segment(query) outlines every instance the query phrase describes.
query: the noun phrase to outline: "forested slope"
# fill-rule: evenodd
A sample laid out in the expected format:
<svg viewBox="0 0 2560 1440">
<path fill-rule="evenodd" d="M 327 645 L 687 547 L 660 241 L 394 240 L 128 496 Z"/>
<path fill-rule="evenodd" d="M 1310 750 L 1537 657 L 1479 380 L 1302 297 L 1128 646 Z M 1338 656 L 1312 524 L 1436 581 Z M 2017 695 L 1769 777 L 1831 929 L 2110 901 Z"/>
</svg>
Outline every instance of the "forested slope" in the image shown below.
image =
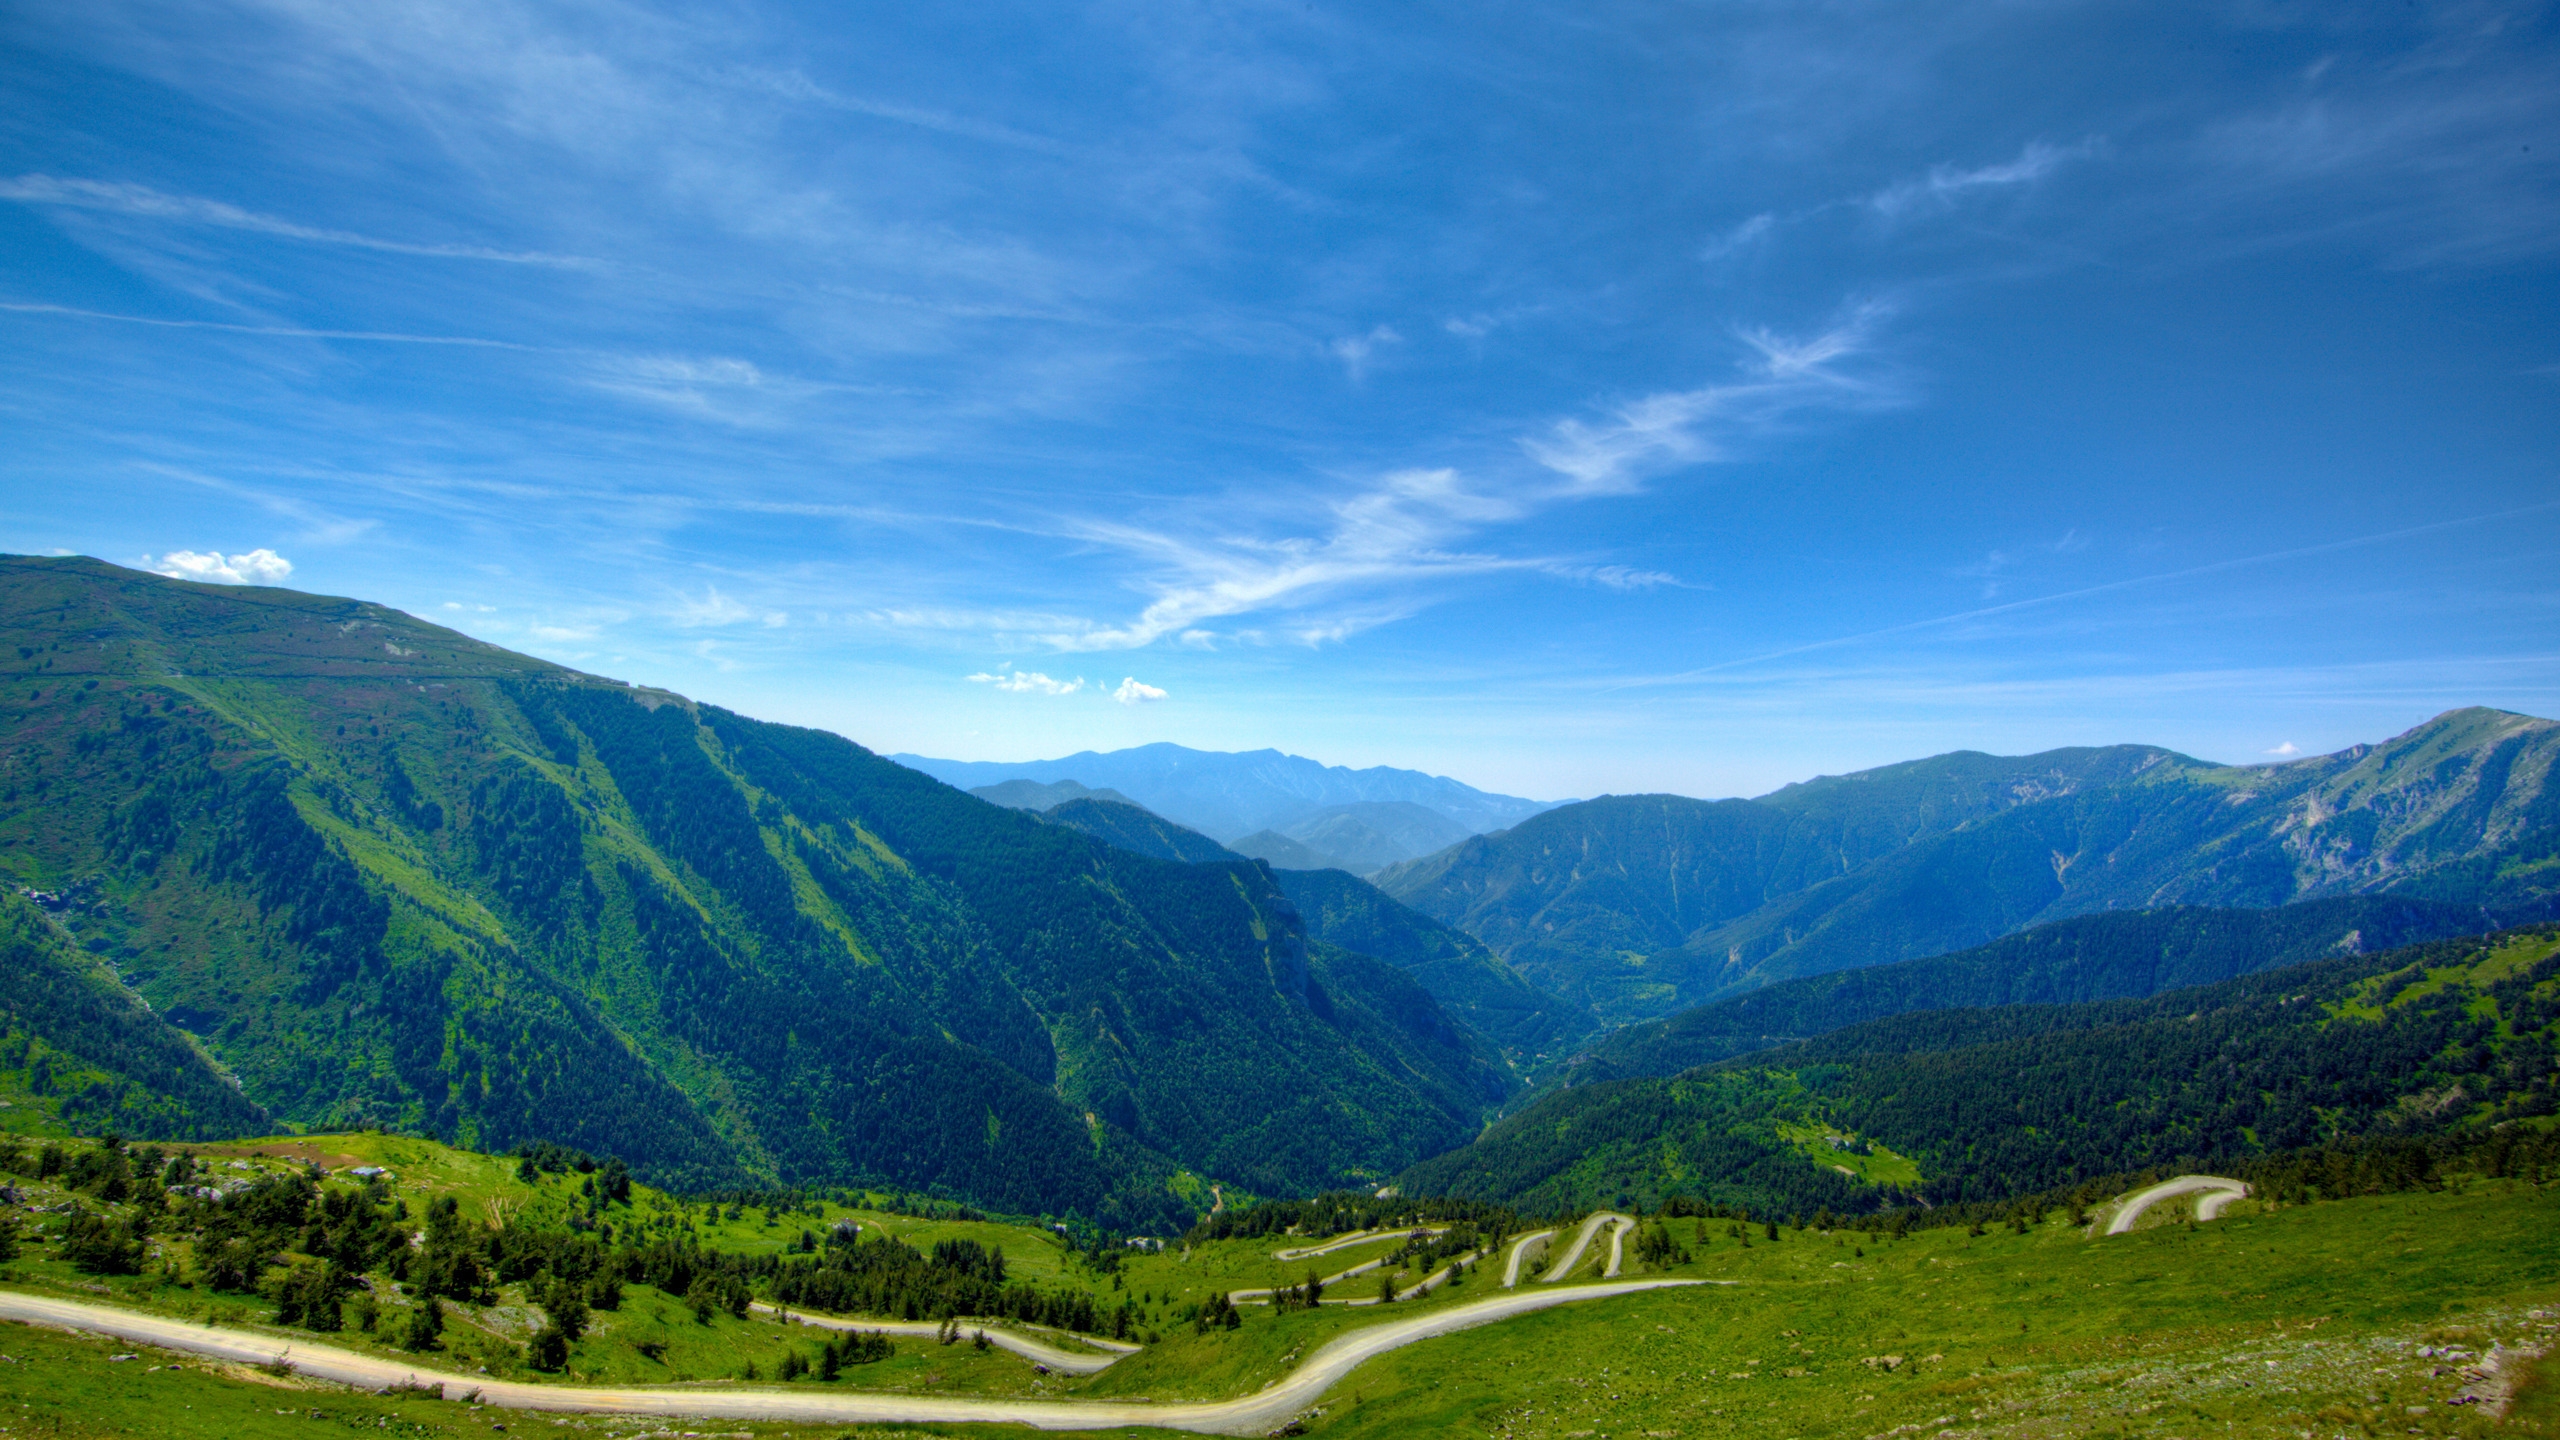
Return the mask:
<svg viewBox="0 0 2560 1440">
<path fill-rule="evenodd" d="M 1409 909 L 1358 877 L 1339 870 L 1279 871 L 1273 877 L 1294 903 L 1309 934 L 1346 949 L 1372 955 L 1396 965 L 1449 1009 L 1524 1064 L 1563 1051 L 1597 1027 L 1588 1009 L 1532 985 L 1472 937 Z"/>
<path fill-rule="evenodd" d="M 1567 1089 L 1498 1124 L 1470 1147 L 1419 1164 L 1399 1179 L 1409 1193 L 1444 1193 L 1540 1210 L 1653 1201 L 1676 1192 L 1783 1213 L 1857 1213 L 1916 1198 L 1936 1203 L 1990 1199 L 2156 1165 L 2196 1167 L 2355 1136 L 2487 1126 L 2554 1113 L 2555 1024 L 2560 1018 L 2560 930 L 2542 928 L 2316 961 L 2142 999 L 1914 1012 L 1661 1079 L 1624 1080 Z"/>
<path fill-rule="evenodd" d="M 1273 878 L 1295 906 L 1305 933 L 1312 939 L 1389 962 L 1436 999 L 1442 1007 L 1496 1045 L 1513 1065 L 1528 1063 L 1558 1052 L 1597 1027 L 1585 1008 L 1533 987 L 1473 938 L 1403 906 L 1362 879 L 1338 870 L 1273 870 Z M 1131 805 L 1081 798 L 1060 803 L 1044 812 L 1044 819 L 1137 853 L 1187 861 L 1244 858 L 1196 833 Z"/>
<path fill-rule="evenodd" d="M 2361 953 L 2493 929 L 2498 921 L 2479 907 L 2378 896 L 2320 900 L 2260 911 L 2188 907 L 2108 912 L 2048 923 L 1963 952 L 1793 979 L 1610 1034 L 1576 1060 L 1570 1083 L 1662 1075 L 1885 1017 L 1920 1010 L 2075 1002 L 2143 996 L 2342 953 Z"/>
<path fill-rule="evenodd" d="M 1393 969 L 1311 954 L 1291 903 L 1259 865 L 1158 862 L 975 799 L 828 734 L 777 726 L 557 668 L 360 601 L 166 581 L 89 560 L 0 559 L 0 865 L 25 886 L 93 885 L 100 899 L 83 932 L 160 1015 L 193 1032 L 277 1118 L 333 1127 L 397 1126 L 492 1149 L 543 1138 L 620 1156 L 675 1183 L 893 1181 L 1013 1208 L 1165 1220 L 1184 1171 L 1278 1192 L 1374 1177 L 1465 1137 L 1510 1083 L 1500 1061 Z"/>
<path fill-rule="evenodd" d="M 219 1075 L 183 1034 L 159 1020 L 120 984 L 103 960 L 76 947 L 62 923 L 25 896 L 0 893 L 0 1086 L 19 1113 L 5 1129 L 48 1118 L 72 1126 L 158 1139 L 200 1139 L 268 1128 L 267 1114 Z M 70 919 L 88 898 L 47 892 L 42 897 Z"/>
<path fill-rule="evenodd" d="M 1570 806 L 1377 877 L 1382 888 L 1418 909 L 1476 934 L 1533 980 L 1592 1003 L 1606 1019 L 1647 1019 L 1798 976 L 1946 953 L 2070 915 L 2176 904 L 2264 908 L 2331 896 L 2384 893 L 2528 913 L 2560 890 L 2560 724 L 2527 716 L 2474 708 L 2447 713 L 2387 742 L 2271 767 L 2214 767 L 2144 746 L 2006 759 L 1962 754 L 1799 785 L 1755 801 L 1698 802 L 1658 796 L 1614 798 Z"/>
</svg>

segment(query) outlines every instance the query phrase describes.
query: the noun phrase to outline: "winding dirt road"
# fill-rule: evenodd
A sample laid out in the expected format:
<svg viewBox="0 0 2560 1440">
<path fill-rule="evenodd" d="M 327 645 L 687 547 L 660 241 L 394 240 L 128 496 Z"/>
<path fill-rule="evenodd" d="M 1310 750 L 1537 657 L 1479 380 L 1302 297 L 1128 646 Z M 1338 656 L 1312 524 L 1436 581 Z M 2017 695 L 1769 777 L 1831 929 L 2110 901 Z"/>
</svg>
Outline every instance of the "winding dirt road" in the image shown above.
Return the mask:
<svg viewBox="0 0 2560 1440">
<path fill-rule="evenodd" d="M 1427 1235 L 1436 1236 L 1445 1232 L 1445 1227 L 1416 1227 L 1409 1229 L 1373 1230 L 1354 1232 L 1315 1246 L 1285 1248 L 1273 1252 L 1273 1259 L 1284 1263 L 1313 1258 L 1339 1250 L 1383 1239 Z"/>
<path fill-rule="evenodd" d="M 367 1388 L 404 1384 L 439 1387 L 450 1399 L 474 1394 L 481 1403 L 518 1409 L 832 1424 L 872 1422 L 1012 1423 L 1053 1430 L 1144 1426 L 1213 1434 L 1264 1434 L 1295 1416 L 1363 1361 L 1405 1345 L 1553 1306 L 1702 1282 L 1655 1278 L 1512 1293 L 1339 1336 L 1311 1353 L 1294 1371 L 1254 1395 L 1226 1401 L 1161 1405 L 1134 1401 L 1023 1401 L 836 1391 L 618 1389 L 525 1384 L 447 1373 L 360 1353 L 86 1303 L 0 1291 L 0 1317 L 52 1325 L 249 1365 L 284 1363 L 311 1377 Z"/>
<path fill-rule="evenodd" d="M 1542 1278 L 1542 1283 L 1555 1283 L 1569 1276 L 1582 1259 L 1601 1226 L 1614 1223 L 1620 1228 L 1613 1240 L 1613 1253 L 1608 1272 L 1614 1276 L 1618 1267 L 1617 1241 L 1636 1223 L 1631 1217 L 1611 1212 L 1598 1212 L 1586 1219 L 1564 1256 L 1554 1264 Z"/>
<path fill-rule="evenodd" d="M 1522 1266 L 1535 1246 L 1535 1253 L 1542 1255 L 1557 1232 L 1551 1229 L 1532 1233 L 1522 1237 L 1512 1246 L 1508 1259 L 1501 1288 L 1514 1289 L 1519 1283 Z"/>
<path fill-rule="evenodd" d="M 1098 1355 L 1062 1350 L 1025 1335 L 998 1326 L 961 1321 L 962 1336 L 985 1335 L 989 1343 L 1063 1374 L 1082 1375 L 1097 1373 L 1141 1347 L 1087 1336 L 1074 1337 L 1112 1353 Z M 905 1336 L 938 1336 L 941 1327 L 934 1322 L 866 1321 L 793 1310 L 786 1313 L 803 1325 L 847 1332 L 877 1332 Z M 786 1311 L 757 1301 L 749 1308 L 766 1316 L 780 1317 Z"/>
<path fill-rule="evenodd" d="M 2205 1193 L 2196 1208 L 2197 1219 L 2205 1221 L 2216 1219 L 2225 1207 L 2248 1194 L 2249 1188 L 2244 1182 L 2223 1177 L 2200 1175 L 2188 1175 L 2173 1178 L 2132 1194 L 2120 1202 L 2104 1233 L 2114 1235 L 2128 1232 L 2148 1209 L 2159 1202 L 2190 1194 Z"/>
</svg>

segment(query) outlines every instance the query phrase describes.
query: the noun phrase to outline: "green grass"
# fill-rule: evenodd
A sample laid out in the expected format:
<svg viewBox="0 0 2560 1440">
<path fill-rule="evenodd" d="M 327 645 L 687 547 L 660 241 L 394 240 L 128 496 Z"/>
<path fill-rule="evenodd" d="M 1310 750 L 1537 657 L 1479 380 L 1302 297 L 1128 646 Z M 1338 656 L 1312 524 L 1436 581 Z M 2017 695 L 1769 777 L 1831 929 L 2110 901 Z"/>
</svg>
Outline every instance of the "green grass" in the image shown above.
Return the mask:
<svg viewBox="0 0 2560 1440">
<path fill-rule="evenodd" d="M 1895 1435 L 2116 1436 L 2560 1435 L 2560 1373 L 2530 1373 L 2504 1426 L 2444 1403 L 2460 1379 L 2431 1375 L 2417 1345 L 2540 1345 L 2559 1331 L 2560 1275 L 2554 1195 L 2518 1181 L 2475 1181 L 2426 1192 L 2281 1207 L 2242 1204 L 2216 1223 L 2191 1227 L 2173 1201 L 2133 1234 L 2093 1240 L 2058 1217 L 2028 1234 L 1926 1230 L 1899 1242 L 1786 1230 L 1776 1243 L 1717 1219 L 1666 1222 L 1693 1259 L 1674 1273 L 1732 1283 L 1571 1305 L 1417 1345 L 1368 1363 L 1304 1418 L 1315 1435 L 1878 1437 Z M 836 1387 L 917 1393 L 1213 1399 L 1255 1392 L 1336 1334 L 1498 1293 L 1494 1274 L 1397 1307 L 1283 1312 L 1248 1306 L 1240 1329 L 1199 1335 L 1172 1315 L 1186 1300 L 1304 1272 L 1269 1259 L 1294 1236 L 1127 1257 L 1116 1277 L 1097 1274 L 1042 1231 L 1020 1225 L 935 1220 L 829 1205 L 823 1223 L 848 1215 L 919 1244 L 960 1236 L 1003 1245 L 1023 1274 L 1138 1302 L 1161 1340 L 1093 1378 L 1044 1377 L 1010 1354 L 901 1338 L 893 1359 L 848 1369 Z M 110 1363 L 105 1342 L 0 1326 L 0 1434 L 310 1436 L 349 1430 L 437 1436 L 554 1428 L 551 1418 L 350 1392 L 138 1349 L 142 1359 Z M 567 1379 L 618 1385 L 735 1383 L 751 1363 L 766 1385 L 787 1349 L 814 1350 L 816 1334 L 758 1317 L 697 1322 L 678 1299 L 636 1284 L 574 1349 Z M 517 1182 L 512 1162 L 394 1136 L 357 1134 L 197 1148 L 216 1166 L 387 1165 L 414 1212 L 432 1195 L 454 1195 L 467 1213 L 566 1211 L 579 1177 Z M 266 1303 L 188 1286 L 184 1243 L 164 1241 L 146 1275 L 108 1280 L 73 1273 L 39 1243 L 0 1273 L 6 1286 L 270 1330 Z M 495 1307 L 454 1306 L 436 1368 L 539 1381 L 519 1360 L 530 1315 L 511 1292 Z M 611 1223 L 682 1226 L 723 1247 L 790 1244 L 813 1217 L 748 1209 L 736 1220 L 641 1188 Z M 763 1437 L 1020 1434 L 1002 1427 L 810 1427 L 714 1422 Z M 584 1416 L 566 1427 L 624 1436 L 687 1426 Z M 355 1329 L 302 1341 L 397 1354 Z M 1313 1262 L 1337 1270 L 1393 1239 Z M 31 1203 L 58 1203 L 53 1187 L 27 1184 Z"/>
<path fill-rule="evenodd" d="M 1870 1141 L 1870 1153 L 1862 1154 L 1834 1147 L 1830 1140 L 1855 1141 L 1855 1135 L 1819 1121 L 1793 1123 L 1782 1121 L 1776 1124 L 1778 1134 L 1812 1162 L 1842 1171 L 1869 1185 L 1916 1187 L 1925 1179 L 1916 1163 L 1882 1145 Z"/>
<path fill-rule="evenodd" d="M 2529 1312 L 2560 1300 L 2560 1242 L 2550 1197 L 2530 1187 L 2492 1181 L 2458 1194 L 2390 1196 L 2274 1210 L 2191 1228 L 2180 1222 L 2096 1241 L 2058 1221 L 2027 1236 L 1928 1231 L 1898 1243 L 1797 1235 L 1744 1249 L 1719 1233 L 1691 1272 L 1741 1281 L 1739 1286 L 1642 1294 L 1592 1309 L 1562 1308 L 1395 1352 L 1364 1367 L 1327 1397 L 1314 1434 L 1870 1436 L 1954 1429 L 1967 1436 L 2492 1434 L 2487 1417 L 2444 1404 L 2460 1380 L 2430 1376 L 2418 1344 L 2543 1344 L 2555 1326 Z M 2560 1405 L 2536 1399 L 2496 1434 L 2560 1434 Z M 1889 1354 L 1904 1357 L 1891 1371 L 1861 1362 Z"/>
</svg>

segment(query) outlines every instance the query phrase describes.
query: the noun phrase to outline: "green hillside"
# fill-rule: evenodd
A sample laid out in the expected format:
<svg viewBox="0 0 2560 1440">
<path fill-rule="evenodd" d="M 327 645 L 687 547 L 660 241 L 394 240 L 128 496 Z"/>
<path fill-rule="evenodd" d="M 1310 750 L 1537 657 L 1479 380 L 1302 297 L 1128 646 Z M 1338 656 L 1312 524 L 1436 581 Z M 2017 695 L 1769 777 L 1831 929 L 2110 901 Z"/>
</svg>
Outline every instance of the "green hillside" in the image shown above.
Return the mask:
<svg viewBox="0 0 2560 1440">
<path fill-rule="evenodd" d="M 39 899 L 0 893 L 0 1091 L 8 1106 L 0 1130 L 108 1129 L 153 1138 L 191 1139 L 256 1131 L 272 1123 L 261 1109 L 218 1073 L 186 1035 L 161 1021 L 122 985 L 106 961 L 75 946 L 71 930 L 90 895 L 38 892 Z"/>
<path fill-rule="evenodd" d="M 1294 1276 L 1274 1251 L 1351 1228 L 1408 1223 L 1451 1207 L 1366 1201 L 1231 1211 L 1160 1252 L 1080 1246 L 1045 1228 L 864 1194 L 673 1197 L 568 1153 L 496 1158 L 403 1137 L 363 1134 L 171 1149 L 86 1143 L 0 1152 L 0 1166 L 40 1209 L 0 1259 L 5 1291 L 181 1318 L 211 1341 L 327 1347 L 404 1366 L 540 1387 L 590 1385 L 657 1399 L 754 1391 L 797 1407 L 979 1399 L 1222 1399 L 1260 1394 L 1338 1336 L 1426 1316 L 1496 1293 L 1491 1267 L 1392 1307 L 1242 1305 L 1215 1324 L 1215 1295 Z M 2211 1223 L 2187 1225 L 2173 1206 L 2128 1235 L 2094 1236 L 2063 1203 L 2020 1206 L 1990 1225 L 1765 1226 L 1690 1206 L 1645 1217 L 1625 1273 L 1702 1282 L 1520 1315 L 1390 1351 L 1351 1369 L 1278 1431 L 1319 1436 L 1876 1435 L 2330 1435 L 2545 1436 L 2560 1430 L 2549 1343 L 2560 1292 L 2560 1230 L 2549 1224 L 2549 1137 L 2529 1147 L 2424 1145 L 2302 1157 Z M 533 1430 L 874 1440 L 1021 1433 L 1015 1426 L 516 1412 L 420 1387 L 378 1392 L 55 1328 L 6 1323 L 0 1398 L 13 1434 L 278 1439 L 344 1431 L 446 1438 Z M 1036 1324 L 1044 1317 L 1138 1346 L 1097 1375 L 1046 1373 L 1028 1358 L 969 1340 L 979 1326 L 1091 1357 L 1096 1348 Z M 855 1324 L 970 1315 L 949 1344 L 930 1331 L 853 1338 L 756 1307 L 778 1303 Z M 1499 1232 L 1521 1221 L 1480 1210 L 1470 1217 Z"/>
<path fill-rule="evenodd" d="M 155 1012 L 188 1032 L 279 1120 L 315 1127 L 388 1126 L 498 1149 L 540 1138 L 619 1157 L 678 1184 L 897 1182 L 1030 1212 L 1088 1213 L 1137 1227 L 1169 1223 L 1193 1174 L 1276 1193 L 1380 1176 L 1466 1137 L 1511 1084 L 1502 1062 L 1394 969 L 1307 946 L 1290 903 L 1259 865 L 1157 862 L 973 798 L 828 734 L 773 725 L 551 666 L 362 601 L 173 582 L 86 560 L 0 559 L 0 867 L 20 886 L 96 894 L 79 934 Z"/>
<path fill-rule="evenodd" d="M 1913 1012 L 1661 1079 L 1615 1081 L 1566 1089 L 1499 1123 L 1467 1148 L 1420 1163 L 1398 1179 L 1406 1189 L 1554 1211 L 1688 1193 L 1765 1212 L 1862 1214 L 1893 1203 L 1943 1204 L 1998 1198 L 2152 1166 L 2204 1167 L 2365 1134 L 2423 1133 L 2539 1120 L 2554 1113 L 2555 1022 L 2560 1022 L 2560 931 L 2544 928 L 2323 960 L 2134 1000 Z"/>
<path fill-rule="evenodd" d="M 1893 964 L 1834 971 L 1783 982 L 1611 1033 L 1572 1063 L 1571 1083 L 1667 1074 L 1872 1020 L 1919 1010 L 2072 1002 L 2138 997 L 2342 953 L 2362 953 L 2493 928 L 2480 907 L 2381 897 L 2345 897 L 2262 910 L 2187 907 L 2107 912 L 2043 924 L 1971 950 Z"/>
<path fill-rule="evenodd" d="M 2533 914 L 2560 889 L 2560 787 L 2551 780 L 2560 724 L 2494 710 L 2454 711 L 2387 742 L 2273 767 L 2218 768 L 2147 747 L 2061 751 L 2009 760 L 1963 753 L 1794 786 L 1755 801 L 1698 802 L 1663 796 L 1617 797 L 1566 807 L 1376 877 L 1382 888 L 1423 912 L 1476 934 L 1533 981 L 1590 1003 L 1608 1020 L 1650 1019 L 1792 977 L 1947 953 L 2069 915 L 2177 904 L 2261 908 L 2332 896 L 2384 893 Z"/>
<path fill-rule="evenodd" d="M 1398 966 L 1453 1013 L 1498 1044 L 1521 1066 L 1562 1053 L 1597 1027 L 1587 1009 L 1532 985 L 1475 939 L 1396 902 L 1368 882 L 1338 869 L 1306 871 L 1276 870 L 1273 877 L 1295 905 L 1308 933 L 1344 948 L 1375 956 Z"/>
</svg>

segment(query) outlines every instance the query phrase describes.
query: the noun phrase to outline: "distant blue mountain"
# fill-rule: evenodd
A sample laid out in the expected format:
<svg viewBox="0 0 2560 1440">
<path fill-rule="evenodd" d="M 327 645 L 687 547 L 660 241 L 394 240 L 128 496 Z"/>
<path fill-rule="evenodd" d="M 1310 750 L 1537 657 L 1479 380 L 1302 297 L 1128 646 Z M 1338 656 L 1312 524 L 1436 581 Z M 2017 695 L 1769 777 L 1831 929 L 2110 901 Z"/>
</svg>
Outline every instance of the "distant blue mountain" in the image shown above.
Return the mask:
<svg viewBox="0 0 2560 1440">
<path fill-rule="evenodd" d="M 1504 829 L 1558 804 L 1484 792 L 1449 778 L 1387 767 L 1353 770 L 1269 749 L 1242 753 L 1198 751 L 1167 742 L 1112 752 L 1084 752 L 1054 760 L 1015 763 L 952 761 L 900 753 L 890 759 L 966 790 L 1018 779 L 1047 785 L 1070 779 L 1086 787 L 1115 789 L 1158 814 L 1226 842 L 1266 829 L 1278 829 L 1324 809 L 1365 802 L 1407 802 L 1437 813 L 1472 835 Z"/>
</svg>

